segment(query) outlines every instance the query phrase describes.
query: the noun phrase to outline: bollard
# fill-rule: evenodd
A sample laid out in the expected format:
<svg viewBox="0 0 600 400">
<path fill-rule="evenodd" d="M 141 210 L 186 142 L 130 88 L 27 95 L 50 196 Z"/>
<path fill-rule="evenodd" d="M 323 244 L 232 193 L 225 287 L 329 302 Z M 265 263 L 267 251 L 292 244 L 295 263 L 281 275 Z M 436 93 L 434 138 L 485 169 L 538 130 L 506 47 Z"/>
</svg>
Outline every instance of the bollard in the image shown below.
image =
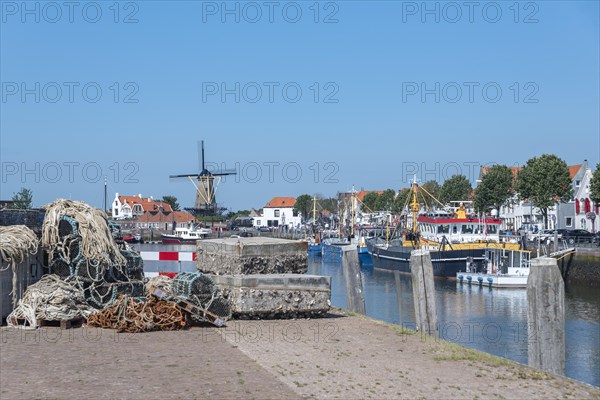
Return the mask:
<svg viewBox="0 0 600 400">
<path fill-rule="evenodd" d="M 400 273 L 397 269 L 396 271 L 394 271 L 395 284 L 397 300 L 398 308 L 398 316 L 400 324 L 404 323 L 403 322 L 402 317 L 402 309 L 401 288 Z"/>
<path fill-rule="evenodd" d="M 433 268 L 431 258 L 429 251 L 420 249 L 411 251 L 410 266 L 412 281 L 412 286 L 415 309 L 415 320 L 417 328 L 420 332 L 432 335 L 437 336 L 437 316 L 435 302 L 435 292 L 433 276 Z"/>
<path fill-rule="evenodd" d="M 346 290 L 347 306 L 349 310 L 358 313 L 365 314 L 365 301 L 362 280 L 356 247 L 348 248 L 352 246 L 346 246 L 343 248 L 342 265 Z"/>
<path fill-rule="evenodd" d="M 563 375 L 565 366 L 565 337 L 564 333 L 565 325 L 564 290 L 564 283 L 556 259 L 547 257 L 532 259 L 527 285 L 528 311 L 528 363 L 531 367 L 556 374 Z"/>
</svg>

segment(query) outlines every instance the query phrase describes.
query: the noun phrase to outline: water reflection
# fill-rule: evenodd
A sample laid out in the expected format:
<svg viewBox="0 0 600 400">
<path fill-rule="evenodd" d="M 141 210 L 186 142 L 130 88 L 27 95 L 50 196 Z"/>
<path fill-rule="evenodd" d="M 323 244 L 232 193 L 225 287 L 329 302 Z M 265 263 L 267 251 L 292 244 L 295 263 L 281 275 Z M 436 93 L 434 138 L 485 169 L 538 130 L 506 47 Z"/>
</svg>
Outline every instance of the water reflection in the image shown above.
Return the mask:
<svg viewBox="0 0 600 400">
<path fill-rule="evenodd" d="M 459 344 L 527 364 L 527 294 L 525 289 L 501 289 L 457 284 L 453 281 L 435 279 L 436 303 L 441 337 Z M 597 288 L 579 287 L 567 287 L 565 295 L 566 321 L 566 375 L 600 387 L 600 299 Z M 362 268 L 362 273 L 367 314 L 377 319 L 410 327 L 415 327 L 411 279 L 409 275 L 371 268 Z M 346 301 L 342 268 L 340 264 L 323 262 L 320 258 L 309 259 L 309 273 L 332 276 L 332 306 L 345 308 Z M 396 287 L 401 293 L 398 299 Z"/>
</svg>

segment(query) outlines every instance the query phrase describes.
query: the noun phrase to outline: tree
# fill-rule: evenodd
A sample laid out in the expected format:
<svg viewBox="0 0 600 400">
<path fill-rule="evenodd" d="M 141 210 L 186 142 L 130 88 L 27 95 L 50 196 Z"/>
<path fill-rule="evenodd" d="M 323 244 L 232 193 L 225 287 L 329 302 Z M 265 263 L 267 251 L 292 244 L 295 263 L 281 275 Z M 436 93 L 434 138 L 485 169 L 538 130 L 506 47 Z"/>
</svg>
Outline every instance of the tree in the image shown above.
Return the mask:
<svg viewBox="0 0 600 400">
<path fill-rule="evenodd" d="M 375 211 L 387 211 L 391 210 L 394 200 L 396 196 L 396 192 L 392 189 L 386 189 L 382 194 L 378 195 L 375 204 Z"/>
<path fill-rule="evenodd" d="M 438 182 L 434 180 L 430 180 L 425 183 L 420 187 L 425 190 L 427 193 L 424 194 L 426 199 L 429 204 L 430 202 L 430 198 L 432 195 L 435 199 L 439 200 L 441 195 L 441 187 L 438 183 Z"/>
<path fill-rule="evenodd" d="M 368 192 L 363 198 L 362 203 L 364 207 L 362 212 L 369 213 L 376 211 L 377 200 L 379 196 L 376 192 Z"/>
<path fill-rule="evenodd" d="M 167 195 L 168 196 L 163 196 L 162 201 L 165 203 L 169 204 L 173 210 L 174 211 L 179 211 L 180 209 L 180 207 L 177 201 L 177 198 L 173 196 L 169 196 Z"/>
<path fill-rule="evenodd" d="M 404 208 L 404 207 L 409 205 L 408 201 L 411 194 L 411 189 L 409 188 L 404 188 L 400 190 L 393 203 L 391 210 L 393 214 L 401 214 Z"/>
<path fill-rule="evenodd" d="M 25 188 L 21 188 L 19 192 L 15 193 L 12 198 L 13 203 L 9 208 L 18 209 L 27 209 L 31 208 L 32 202 L 32 190 Z"/>
<path fill-rule="evenodd" d="M 539 208 L 544 220 L 545 229 L 548 227 L 548 208 L 554 205 L 559 201 L 567 202 L 572 198 L 573 194 L 572 182 L 570 176 L 568 167 L 565 161 L 554 155 L 546 154 L 539 157 L 532 157 L 518 174 L 516 188 L 521 198 L 530 200 L 535 207 Z"/>
<path fill-rule="evenodd" d="M 591 179 L 590 192 L 590 197 L 596 204 L 600 204 L 600 163 L 596 164 L 596 169 L 593 174 Z"/>
<path fill-rule="evenodd" d="M 296 201 L 294 207 L 294 211 L 301 213 L 303 218 L 307 219 L 312 216 L 313 202 L 313 197 L 307 194 L 302 194 L 296 198 Z"/>
<path fill-rule="evenodd" d="M 513 195 L 514 191 L 513 189 L 514 177 L 510 168 L 504 165 L 494 165 L 487 170 L 477 188 L 475 194 L 475 209 L 479 211 L 486 212 L 494 207 L 499 211 L 501 206 L 506 204 Z"/>
<path fill-rule="evenodd" d="M 442 203 L 448 203 L 451 201 L 465 201 L 469 200 L 469 197 L 472 190 L 472 186 L 468 180 L 464 175 L 454 175 L 446 180 L 443 184 L 440 190 L 440 194 L 439 199 Z"/>
<path fill-rule="evenodd" d="M 328 210 L 331 212 L 335 212 L 338 208 L 338 200 L 337 198 L 333 198 L 328 198 L 318 199 L 318 208 L 319 206 L 321 210 Z"/>
</svg>

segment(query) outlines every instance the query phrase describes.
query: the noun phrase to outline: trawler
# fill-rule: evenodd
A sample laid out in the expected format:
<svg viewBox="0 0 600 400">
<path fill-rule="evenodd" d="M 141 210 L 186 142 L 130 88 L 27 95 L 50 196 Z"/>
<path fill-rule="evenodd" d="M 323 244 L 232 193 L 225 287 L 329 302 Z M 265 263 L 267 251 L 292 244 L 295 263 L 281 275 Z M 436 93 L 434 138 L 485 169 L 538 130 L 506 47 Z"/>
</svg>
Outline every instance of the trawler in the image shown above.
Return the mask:
<svg viewBox="0 0 600 400">
<path fill-rule="evenodd" d="M 430 251 L 432 261 L 434 276 L 456 278 L 458 273 L 469 271 L 483 273 L 506 270 L 507 266 L 521 265 L 528 266 L 529 252 L 522 251 L 519 243 L 503 240 L 500 236 L 501 220 L 494 215 L 488 216 L 478 216 L 467 212 L 462 203 L 454 210 L 444 209 L 422 212 L 418 197 L 425 189 L 418 185 L 415 180 L 412 185 L 410 210 L 412 227 L 401 235 L 395 235 L 390 239 L 378 237 L 367 240 L 366 245 L 375 268 L 394 270 L 410 273 L 409 262 L 412 250 L 425 249 Z"/>
</svg>

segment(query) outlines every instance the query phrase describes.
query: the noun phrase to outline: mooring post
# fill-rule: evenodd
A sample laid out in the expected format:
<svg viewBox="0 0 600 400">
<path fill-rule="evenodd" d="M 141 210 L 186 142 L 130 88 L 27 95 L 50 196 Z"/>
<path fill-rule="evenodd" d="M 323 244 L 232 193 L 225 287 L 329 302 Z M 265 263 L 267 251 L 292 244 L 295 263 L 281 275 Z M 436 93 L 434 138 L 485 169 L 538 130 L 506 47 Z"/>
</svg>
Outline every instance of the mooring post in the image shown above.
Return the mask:
<svg viewBox="0 0 600 400">
<path fill-rule="evenodd" d="M 559 248 L 558 237 L 558 233 L 555 229 L 553 237 L 553 252 L 557 252 Z"/>
<path fill-rule="evenodd" d="M 528 363 L 531 367 L 556 374 L 563 375 L 565 366 L 565 333 L 564 283 L 556 259 L 548 257 L 532 259 L 527 285 L 528 311 Z"/>
<path fill-rule="evenodd" d="M 411 271 L 413 296 L 414 300 L 416 326 L 419 331 L 431 335 L 437 336 L 437 316 L 435 302 L 435 291 L 433 275 L 433 269 L 430 252 L 426 250 L 419 249 L 412 251 L 409 266 Z"/>
<path fill-rule="evenodd" d="M 346 290 L 347 306 L 349 310 L 358 313 L 365 314 L 365 303 L 363 287 L 357 251 L 355 246 L 345 246 L 342 250 L 342 266 Z"/>
<path fill-rule="evenodd" d="M 398 316 L 400 325 L 403 325 L 404 321 L 402 321 L 402 311 L 401 290 L 401 286 L 400 273 L 398 270 L 394 271 L 395 285 L 397 299 L 398 309 Z"/>
</svg>

